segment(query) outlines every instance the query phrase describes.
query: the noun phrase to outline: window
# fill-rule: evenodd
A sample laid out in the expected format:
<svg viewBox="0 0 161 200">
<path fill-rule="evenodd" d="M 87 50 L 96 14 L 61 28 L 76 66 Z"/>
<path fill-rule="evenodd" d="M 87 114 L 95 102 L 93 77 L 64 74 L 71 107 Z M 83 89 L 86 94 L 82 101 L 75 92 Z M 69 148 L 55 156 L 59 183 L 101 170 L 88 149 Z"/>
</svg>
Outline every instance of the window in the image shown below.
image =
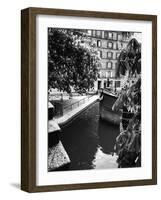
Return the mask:
<svg viewBox="0 0 161 200">
<path fill-rule="evenodd" d="M 102 53 L 102 58 L 106 59 L 107 58 L 107 54 L 104 50 Z"/>
<path fill-rule="evenodd" d="M 120 81 L 115 81 L 115 84 L 116 88 L 120 87 Z"/>
<path fill-rule="evenodd" d="M 107 58 L 112 58 L 112 52 L 107 52 Z"/>
<path fill-rule="evenodd" d="M 108 87 L 107 86 L 107 82 L 105 80 L 104 82 L 104 88 Z"/>
<path fill-rule="evenodd" d="M 112 49 L 113 47 L 113 43 L 112 42 L 108 42 L 108 48 Z"/>
<path fill-rule="evenodd" d="M 96 36 L 100 37 L 101 35 L 101 31 L 96 31 Z"/>
<path fill-rule="evenodd" d="M 107 62 L 107 67 L 108 69 L 112 69 L 112 62 Z"/>
<path fill-rule="evenodd" d="M 97 66 L 97 67 L 99 71 L 102 67 L 102 63 L 99 62 Z"/>
<path fill-rule="evenodd" d="M 95 30 L 92 31 L 92 36 L 96 37 L 95 36 Z"/>
<path fill-rule="evenodd" d="M 115 49 L 116 51 L 117 47 L 117 42 L 113 42 L 113 49 Z"/>
<path fill-rule="evenodd" d="M 112 73 L 113 72 L 109 71 L 106 73 L 107 77 L 112 77 Z"/>
<path fill-rule="evenodd" d="M 98 51 L 98 55 L 101 59 L 102 57 L 102 51 Z"/>
<path fill-rule="evenodd" d="M 89 33 L 87 34 L 91 36 L 92 35 L 92 31 L 90 30 L 86 31 Z"/>
<path fill-rule="evenodd" d="M 113 34 L 114 33 L 110 32 L 108 34 L 108 39 L 112 39 L 113 38 Z"/>
<path fill-rule="evenodd" d="M 106 78 L 106 72 L 104 71 L 102 71 L 101 74 L 102 75 L 101 78 Z"/>
<path fill-rule="evenodd" d="M 117 33 L 114 32 L 113 35 L 113 40 L 117 40 Z"/>
<path fill-rule="evenodd" d="M 101 70 L 98 74 L 98 78 L 101 78 L 102 76 Z"/>
<path fill-rule="evenodd" d="M 106 62 L 102 62 L 102 67 L 101 65 L 102 69 L 106 69 Z"/>
<path fill-rule="evenodd" d="M 125 47 L 124 46 L 122 42 L 118 42 L 118 49 L 121 50 Z"/>
<path fill-rule="evenodd" d="M 108 32 L 106 31 L 104 31 L 104 38 L 108 38 Z"/>
<path fill-rule="evenodd" d="M 113 59 L 117 59 L 116 54 L 114 51 L 113 55 Z"/>
<path fill-rule="evenodd" d="M 118 59 L 120 55 L 120 53 L 116 53 L 116 58 Z"/>
<path fill-rule="evenodd" d="M 102 38 L 105 38 L 105 31 L 102 31 Z"/>
<path fill-rule="evenodd" d="M 118 63 L 116 61 L 115 65 L 115 69 L 117 69 Z"/>
<path fill-rule="evenodd" d="M 126 48 L 127 44 L 126 43 L 122 43 L 122 48 Z"/>
<path fill-rule="evenodd" d="M 118 36 L 118 40 L 122 40 L 122 35 L 119 34 Z"/>
<path fill-rule="evenodd" d="M 107 41 L 106 40 L 102 40 L 102 48 L 107 48 Z"/>
<path fill-rule="evenodd" d="M 97 47 L 101 47 L 101 41 L 99 40 L 97 40 Z"/>
</svg>

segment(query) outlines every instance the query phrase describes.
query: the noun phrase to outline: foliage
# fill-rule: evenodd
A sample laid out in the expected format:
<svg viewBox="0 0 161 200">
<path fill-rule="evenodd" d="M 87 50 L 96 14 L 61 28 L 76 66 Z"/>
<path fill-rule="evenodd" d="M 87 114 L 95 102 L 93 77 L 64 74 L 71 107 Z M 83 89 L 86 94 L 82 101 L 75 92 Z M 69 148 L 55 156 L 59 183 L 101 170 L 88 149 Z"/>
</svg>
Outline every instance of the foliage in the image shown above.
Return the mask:
<svg viewBox="0 0 161 200">
<path fill-rule="evenodd" d="M 122 50 L 118 59 L 118 62 L 116 72 L 116 76 L 125 75 L 127 72 L 129 77 L 133 76 L 132 75 L 140 74 L 141 72 L 141 46 L 135 38 L 134 38 L 130 40 L 126 48 Z"/>
<path fill-rule="evenodd" d="M 120 134 L 116 139 L 116 143 L 115 148 L 118 154 L 118 161 L 119 167 L 135 167 L 141 165 L 141 74 L 140 76 L 141 70 L 141 48 L 139 44 L 136 39 L 132 39 L 128 44 L 126 49 L 121 52 L 118 62 L 118 66 L 117 73 L 118 76 L 122 75 L 126 76 L 126 79 L 124 87 L 121 92 L 117 100 L 113 106 L 113 110 L 122 110 L 123 114 L 121 125 Z M 131 117 L 128 119 L 124 119 L 124 116 L 128 116 L 130 114 Z M 122 127 L 125 120 L 128 125 Z"/>
<path fill-rule="evenodd" d="M 77 92 L 85 92 L 94 86 L 94 82 L 97 78 L 99 59 L 96 52 L 92 46 L 90 47 L 85 40 L 85 34 L 75 30 L 63 29 L 59 29 L 49 28 L 48 31 L 48 84 L 49 88 L 56 88 L 60 91 L 70 93 L 72 88 Z"/>
</svg>

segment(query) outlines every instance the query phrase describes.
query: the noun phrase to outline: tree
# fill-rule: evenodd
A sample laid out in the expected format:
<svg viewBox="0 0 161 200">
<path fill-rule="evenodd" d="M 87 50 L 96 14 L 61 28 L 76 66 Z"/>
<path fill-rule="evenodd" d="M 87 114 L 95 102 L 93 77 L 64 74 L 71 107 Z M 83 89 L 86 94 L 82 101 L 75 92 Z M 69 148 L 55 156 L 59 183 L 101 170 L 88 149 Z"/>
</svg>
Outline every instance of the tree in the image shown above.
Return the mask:
<svg viewBox="0 0 161 200">
<path fill-rule="evenodd" d="M 126 48 L 122 50 L 118 59 L 118 63 L 116 71 L 116 76 L 124 75 L 126 74 L 130 77 L 134 75 L 135 74 L 140 74 L 141 72 L 141 46 L 135 38 L 134 38 L 130 40 Z"/>
<path fill-rule="evenodd" d="M 49 88 L 56 88 L 60 91 L 71 93 L 72 87 L 75 91 L 80 93 L 85 92 L 94 86 L 94 82 L 97 78 L 98 68 L 99 59 L 96 52 L 93 47 L 87 44 L 85 34 L 75 30 L 49 28 L 48 31 L 48 84 Z"/>
<path fill-rule="evenodd" d="M 117 110 L 121 109 L 125 112 L 131 115 L 131 117 L 127 124 L 127 119 L 125 119 L 127 125 L 122 129 L 120 133 L 116 139 L 116 150 L 118 154 L 118 160 L 119 167 L 132 167 L 141 166 L 141 74 L 141 46 L 136 39 L 131 39 L 126 48 L 120 54 L 118 61 L 118 66 L 116 72 L 117 76 L 122 76 L 126 77 L 125 85 L 122 91 L 117 100 L 113 106 L 113 110 Z M 123 116 L 122 123 L 123 123 L 124 118 Z"/>
</svg>

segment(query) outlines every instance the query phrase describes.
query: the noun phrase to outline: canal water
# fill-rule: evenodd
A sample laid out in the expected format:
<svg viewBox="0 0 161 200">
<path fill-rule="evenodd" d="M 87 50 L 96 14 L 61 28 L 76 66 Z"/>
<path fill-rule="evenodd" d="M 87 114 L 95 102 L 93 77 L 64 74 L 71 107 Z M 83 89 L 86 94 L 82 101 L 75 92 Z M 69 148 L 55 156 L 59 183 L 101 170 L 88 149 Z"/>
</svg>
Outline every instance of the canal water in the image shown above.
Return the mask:
<svg viewBox="0 0 161 200">
<path fill-rule="evenodd" d="M 105 121 L 102 121 L 99 117 L 99 102 L 96 102 L 83 112 L 79 116 L 69 123 L 64 127 L 62 127 L 62 131 L 60 137 L 61 140 L 70 158 L 71 162 L 70 166 L 69 166 L 68 170 L 96 169 L 100 169 L 117 168 L 118 166 L 116 161 L 117 157 L 114 153 L 114 148 L 115 140 L 119 132 L 119 126 L 112 125 Z"/>
</svg>

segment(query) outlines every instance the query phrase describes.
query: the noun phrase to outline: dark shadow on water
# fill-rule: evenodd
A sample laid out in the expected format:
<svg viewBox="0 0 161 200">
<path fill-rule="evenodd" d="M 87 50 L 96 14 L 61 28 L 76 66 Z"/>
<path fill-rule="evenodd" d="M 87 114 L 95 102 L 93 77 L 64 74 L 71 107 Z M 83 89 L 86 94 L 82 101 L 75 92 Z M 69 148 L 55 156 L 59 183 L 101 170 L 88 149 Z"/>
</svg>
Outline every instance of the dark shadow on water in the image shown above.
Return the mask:
<svg viewBox="0 0 161 200">
<path fill-rule="evenodd" d="M 99 144 L 102 148 L 102 151 L 107 154 L 109 154 L 113 153 L 114 149 L 115 142 L 116 140 L 117 135 L 118 137 L 119 131 L 119 127 L 118 125 L 114 125 L 106 121 L 99 119 L 98 131 L 97 131 L 99 138 Z"/>
<path fill-rule="evenodd" d="M 18 183 L 10 183 L 11 186 L 15 188 L 20 189 L 20 184 Z"/>
</svg>

